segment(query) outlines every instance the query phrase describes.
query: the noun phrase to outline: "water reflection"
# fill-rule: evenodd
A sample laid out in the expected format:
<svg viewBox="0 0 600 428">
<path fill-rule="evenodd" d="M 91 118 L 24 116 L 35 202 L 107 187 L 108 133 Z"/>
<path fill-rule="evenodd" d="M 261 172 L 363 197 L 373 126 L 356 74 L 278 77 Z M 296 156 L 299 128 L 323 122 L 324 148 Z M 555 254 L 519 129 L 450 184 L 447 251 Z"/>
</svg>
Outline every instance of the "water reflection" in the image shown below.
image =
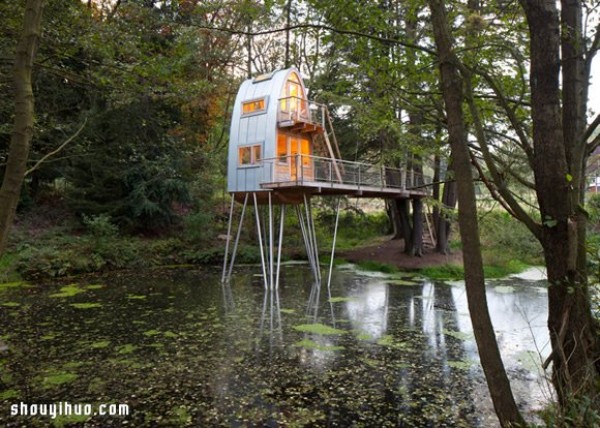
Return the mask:
<svg viewBox="0 0 600 428">
<path fill-rule="evenodd" d="M 134 404 L 136 414 L 127 419 L 128 425 L 144 427 L 160 416 L 167 426 L 428 426 L 465 427 L 490 426 L 479 408 L 485 388 L 470 325 L 463 285 L 367 274 L 355 271 L 336 271 L 330 289 L 315 282 L 308 266 L 284 266 L 279 290 L 264 290 L 262 278 L 240 269 L 230 283 L 220 284 L 218 272 L 188 272 L 142 277 L 107 276 L 98 287 L 85 283 L 77 285 L 79 292 L 68 297 L 54 297 L 61 286 L 7 291 L 0 296 L 5 304 L 0 312 L 0 339 L 10 352 L 0 355 L 2 398 L 9 399 L 92 402 L 100 397 Z M 489 305 L 510 376 L 526 386 L 516 398 L 527 403 L 537 381 L 535 367 L 523 361 L 537 353 L 534 335 L 541 350 L 545 342 L 545 284 L 518 279 L 488 284 Z M 124 420 L 90 420 L 87 426 L 120 426 Z M 25 421 L 9 420 L 6 412 L 0 412 L 0 426 L 22 425 Z M 26 421 L 32 426 L 46 426 L 41 418 Z"/>
</svg>

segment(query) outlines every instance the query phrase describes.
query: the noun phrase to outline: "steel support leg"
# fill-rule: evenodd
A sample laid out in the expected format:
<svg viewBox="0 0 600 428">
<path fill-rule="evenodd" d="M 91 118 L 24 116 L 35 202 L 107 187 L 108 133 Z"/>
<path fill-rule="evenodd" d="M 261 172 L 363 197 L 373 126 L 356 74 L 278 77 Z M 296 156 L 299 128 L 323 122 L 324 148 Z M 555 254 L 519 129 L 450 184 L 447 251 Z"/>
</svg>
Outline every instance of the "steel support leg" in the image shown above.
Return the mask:
<svg viewBox="0 0 600 428">
<path fill-rule="evenodd" d="M 225 281 L 227 269 L 227 265 L 229 252 L 229 247 L 231 239 L 231 233 L 233 218 L 233 213 L 235 201 L 235 197 L 233 193 L 231 195 L 231 199 L 229 215 L 228 223 L 227 236 L 224 258 L 222 276 L 222 282 L 226 282 Z"/>
<path fill-rule="evenodd" d="M 254 191 L 253 197 L 255 213 L 257 228 L 257 232 L 259 240 L 259 245 L 264 282 L 265 289 L 269 288 L 268 287 L 268 279 L 266 269 L 266 263 L 264 251 L 265 251 L 263 243 L 260 218 L 259 209 L 256 193 Z"/>
</svg>

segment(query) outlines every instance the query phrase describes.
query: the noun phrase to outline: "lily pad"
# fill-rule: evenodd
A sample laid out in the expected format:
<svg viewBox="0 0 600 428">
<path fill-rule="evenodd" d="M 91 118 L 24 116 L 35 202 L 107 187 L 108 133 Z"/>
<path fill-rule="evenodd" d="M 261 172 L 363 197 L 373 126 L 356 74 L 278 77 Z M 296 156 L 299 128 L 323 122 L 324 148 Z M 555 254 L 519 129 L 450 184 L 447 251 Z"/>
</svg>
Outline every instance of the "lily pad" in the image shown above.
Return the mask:
<svg viewBox="0 0 600 428">
<path fill-rule="evenodd" d="M 10 307 L 14 308 L 22 306 L 19 304 L 21 303 L 14 302 L 10 301 L 12 302 L 6 302 L 1 304 L 0 306 L 6 307 Z"/>
<path fill-rule="evenodd" d="M 127 344 L 120 346 L 117 350 L 117 352 L 120 354 L 128 354 L 133 353 L 136 348 L 137 348 L 135 345 L 131 344 Z"/>
<path fill-rule="evenodd" d="M 389 335 L 383 335 L 377 342 L 377 344 L 383 346 L 395 349 L 410 350 L 411 348 L 409 344 L 408 343 L 396 340 L 393 336 Z"/>
<path fill-rule="evenodd" d="M 18 391 L 13 389 L 9 389 L 2 392 L 0 392 L 0 400 L 6 400 L 16 398 L 20 395 Z"/>
<path fill-rule="evenodd" d="M 74 303 L 69 305 L 71 306 L 78 309 L 88 309 L 102 307 L 102 304 L 98 303 L 95 303 L 88 302 L 84 303 Z"/>
<path fill-rule="evenodd" d="M 346 297 L 339 296 L 335 297 L 331 297 L 329 300 L 330 303 L 337 303 L 344 302 L 354 301 L 358 300 L 354 297 Z"/>
<path fill-rule="evenodd" d="M 71 285 L 64 286 L 60 288 L 60 292 L 58 293 L 52 294 L 48 297 L 55 298 L 66 298 L 74 296 L 81 293 L 85 292 L 85 290 L 83 290 L 76 284 L 69 284 Z"/>
<path fill-rule="evenodd" d="M 298 331 L 317 334 L 322 335 L 340 335 L 346 333 L 346 331 L 338 329 L 318 323 L 313 324 L 303 324 L 292 327 Z"/>
<path fill-rule="evenodd" d="M 108 340 L 103 340 L 105 341 L 100 341 L 92 343 L 90 346 L 93 349 L 100 349 L 107 348 L 110 344 L 111 342 Z"/>
<path fill-rule="evenodd" d="M 55 386 L 59 386 L 64 384 L 73 382 L 78 376 L 77 374 L 66 372 L 54 372 L 44 376 L 42 383 L 45 388 L 50 388 Z"/>
<path fill-rule="evenodd" d="M 466 370 L 470 369 L 473 364 L 473 361 L 469 360 L 452 361 L 451 359 L 451 361 L 447 361 L 448 366 L 454 368 L 462 370 Z"/>
<path fill-rule="evenodd" d="M 142 295 L 128 294 L 127 297 L 128 299 L 133 300 L 144 300 L 148 297 L 146 295 Z"/>
<path fill-rule="evenodd" d="M 442 333 L 446 335 L 450 336 L 456 339 L 465 341 L 469 340 L 473 337 L 472 334 L 470 334 L 458 331 L 443 329 L 442 328 Z"/>
<path fill-rule="evenodd" d="M 148 331 L 143 332 L 144 336 L 150 337 L 155 336 L 161 334 L 160 330 L 152 329 L 150 330 L 146 330 Z"/>
<path fill-rule="evenodd" d="M 84 287 L 88 290 L 95 290 L 104 288 L 105 286 L 101 284 L 91 284 Z"/>
<path fill-rule="evenodd" d="M 24 287 L 28 285 L 24 282 L 20 281 L 16 281 L 14 282 L 0 283 L 0 292 L 6 290 L 13 288 L 15 288 Z"/>
</svg>

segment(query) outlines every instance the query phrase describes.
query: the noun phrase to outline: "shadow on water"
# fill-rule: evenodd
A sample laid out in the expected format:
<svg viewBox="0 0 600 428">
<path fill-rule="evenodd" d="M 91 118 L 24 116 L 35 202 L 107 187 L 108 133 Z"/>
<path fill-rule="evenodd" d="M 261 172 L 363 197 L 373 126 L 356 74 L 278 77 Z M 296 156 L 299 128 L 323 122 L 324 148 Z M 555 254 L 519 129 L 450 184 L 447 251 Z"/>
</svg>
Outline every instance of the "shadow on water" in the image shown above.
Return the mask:
<svg viewBox="0 0 600 428">
<path fill-rule="evenodd" d="M 257 427 L 302 426 L 333 427 L 467 427 L 488 426 L 493 417 L 481 396 L 486 393 L 466 305 L 464 286 L 459 283 L 435 283 L 405 275 L 388 276 L 341 268 L 336 271 L 330 288 L 314 283 L 310 269 L 302 265 L 286 265 L 279 290 L 264 290 L 262 278 L 253 274 L 255 269 L 239 270 L 230 283 L 222 287 L 218 272 L 175 272 L 157 275 L 110 275 L 88 283 L 42 287 L 13 286 L 0 290 L 0 424 L 4 426 L 43 426 L 85 422 L 85 426 L 160 426 Z M 488 300 L 510 376 L 524 388 L 519 399 L 525 408 L 531 408 L 532 390 L 540 391 L 538 348 L 545 353 L 545 284 L 527 279 L 513 279 L 489 283 Z M 131 415 L 59 418 L 10 416 L 10 405 L 21 402 L 128 403 Z"/>
</svg>

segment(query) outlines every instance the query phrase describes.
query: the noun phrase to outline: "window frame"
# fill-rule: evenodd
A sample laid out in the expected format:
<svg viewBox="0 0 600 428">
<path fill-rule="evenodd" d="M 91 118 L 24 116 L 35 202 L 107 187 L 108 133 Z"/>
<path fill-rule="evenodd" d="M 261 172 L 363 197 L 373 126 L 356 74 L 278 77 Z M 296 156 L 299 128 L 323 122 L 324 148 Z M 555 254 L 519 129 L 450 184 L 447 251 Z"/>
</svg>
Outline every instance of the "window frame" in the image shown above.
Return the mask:
<svg viewBox="0 0 600 428">
<path fill-rule="evenodd" d="M 259 142 L 261 143 L 246 144 L 238 146 L 238 168 L 247 168 L 258 167 L 262 166 L 263 155 L 263 148 L 264 142 Z M 242 156 L 242 152 L 247 150 L 249 155 L 249 163 L 243 163 L 244 156 Z"/>
<path fill-rule="evenodd" d="M 259 97 L 248 100 L 241 101 L 241 118 L 248 117 L 267 113 L 269 97 L 264 95 L 263 97 Z M 263 101 L 263 108 L 245 112 L 244 109 L 245 106 L 255 104 Z"/>
</svg>

